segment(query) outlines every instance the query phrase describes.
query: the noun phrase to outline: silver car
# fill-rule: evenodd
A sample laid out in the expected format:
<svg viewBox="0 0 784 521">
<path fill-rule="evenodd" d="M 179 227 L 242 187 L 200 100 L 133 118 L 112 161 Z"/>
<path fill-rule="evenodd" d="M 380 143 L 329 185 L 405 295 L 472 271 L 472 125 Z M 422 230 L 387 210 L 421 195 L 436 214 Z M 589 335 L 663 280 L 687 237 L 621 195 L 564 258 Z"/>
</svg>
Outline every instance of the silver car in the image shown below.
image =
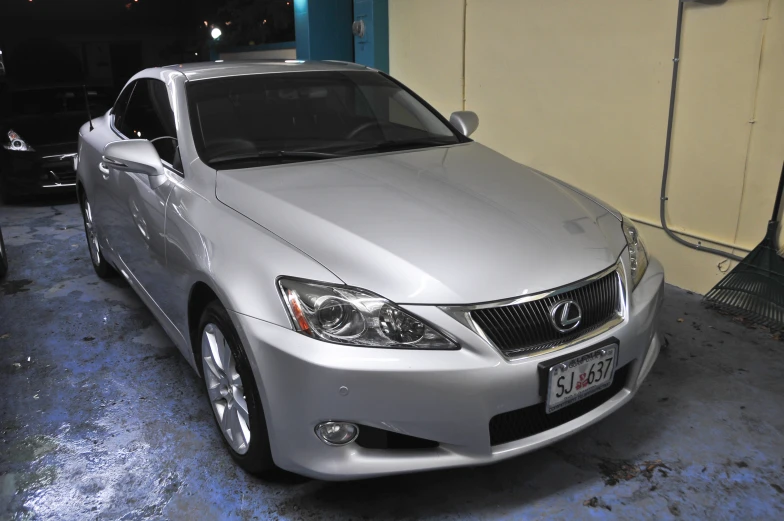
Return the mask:
<svg viewBox="0 0 784 521">
<path fill-rule="evenodd" d="M 661 265 L 648 255 L 633 223 L 611 207 L 569 185 L 516 162 L 468 138 L 479 123 L 475 113 L 455 112 L 448 122 L 416 94 L 386 74 L 353 63 L 288 61 L 191 64 L 144 70 L 129 81 L 111 110 L 80 129 L 77 182 L 93 266 L 100 277 L 122 274 L 203 380 L 216 422 L 233 458 L 247 471 L 260 475 L 280 468 L 316 478 L 340 480 L 490 463 L 520 455 L 574 434 L 620 408 L 632 398 L 656 360 L 661 345 L 656 326 L 665 281 Z"/>
</svg>

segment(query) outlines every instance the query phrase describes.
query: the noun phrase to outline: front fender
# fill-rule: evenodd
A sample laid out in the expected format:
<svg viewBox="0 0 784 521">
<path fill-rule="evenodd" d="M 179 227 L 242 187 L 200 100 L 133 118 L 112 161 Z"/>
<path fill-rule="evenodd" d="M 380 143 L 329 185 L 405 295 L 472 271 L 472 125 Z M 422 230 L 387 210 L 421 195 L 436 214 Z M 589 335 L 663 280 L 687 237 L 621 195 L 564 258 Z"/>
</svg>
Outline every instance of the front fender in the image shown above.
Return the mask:
<svg viewBox="0 0 784 521">
<path fill-rule="evenodd" d="M 289 328 L 290 321 L 282 303 L 276 285 L 276 280 L 281 274 L 341 284 L 341 280 L 316 261 L 272 233 L 216 200 L 203 197 L 180 184 L 174 188 L 168 201 L 166 211 L 167 265 L 172 275 L 179 301 L 171 306 L 170 317 L 181 331 L 188 331 L 188 297 L 194 285 L 200 282 L 208 285 L 228 310 Z"/>
</svg>

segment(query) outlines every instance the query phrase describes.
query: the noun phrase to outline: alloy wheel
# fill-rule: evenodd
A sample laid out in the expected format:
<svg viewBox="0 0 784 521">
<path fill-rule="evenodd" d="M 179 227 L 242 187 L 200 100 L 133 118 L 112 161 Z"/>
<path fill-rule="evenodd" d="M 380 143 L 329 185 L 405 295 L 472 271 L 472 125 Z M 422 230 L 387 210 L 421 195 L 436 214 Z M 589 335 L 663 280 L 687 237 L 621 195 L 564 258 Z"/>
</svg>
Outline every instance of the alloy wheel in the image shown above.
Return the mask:
<svg viewBox="0 0 784 521">
<path fill-rule="evenodd" d="M 93 263 L 97 266 L 101 265 L 100 252 L 100 248 L 93 224 L 90 202 L 85 199 L 83 207 L 84 221 L 88 239 L 88 245 Z"/>
<path fill-rule="evenodd" d="M 226 440 L 234 451 L 242 455 L 248 451 L 250 440 L 250 419 L 242 381 L 236 367 L 235 359 L 231 352 L 227 339 L 218 326 L 213 323 L 209 323 L 203 328 L 201 348 L 204 377 L 210 401 L 219 426 Z"/>
</svg>

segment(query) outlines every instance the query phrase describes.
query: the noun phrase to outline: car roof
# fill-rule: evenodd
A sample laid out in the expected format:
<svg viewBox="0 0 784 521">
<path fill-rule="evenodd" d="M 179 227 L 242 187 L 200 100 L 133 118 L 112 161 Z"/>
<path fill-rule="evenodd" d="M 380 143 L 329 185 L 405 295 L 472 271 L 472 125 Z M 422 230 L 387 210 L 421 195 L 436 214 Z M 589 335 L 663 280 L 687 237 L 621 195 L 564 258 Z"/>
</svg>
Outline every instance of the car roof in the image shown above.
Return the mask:
<svg viewBox="0 0 784 521">
<path fill-rule="evenodd" d="M 374 70 L 365 66 L 349 62 L 327 61 L 282 60 L 250 60 L 228 61 L 219 60 L 212 62 L 206 62 L 178 64 L 163 67 L 164 70 L 176 70 L 183 73 L 189 81 L 236 76 L 257 74 L 291 72 L 335 71 L 358 70 Z"/>
</svg>

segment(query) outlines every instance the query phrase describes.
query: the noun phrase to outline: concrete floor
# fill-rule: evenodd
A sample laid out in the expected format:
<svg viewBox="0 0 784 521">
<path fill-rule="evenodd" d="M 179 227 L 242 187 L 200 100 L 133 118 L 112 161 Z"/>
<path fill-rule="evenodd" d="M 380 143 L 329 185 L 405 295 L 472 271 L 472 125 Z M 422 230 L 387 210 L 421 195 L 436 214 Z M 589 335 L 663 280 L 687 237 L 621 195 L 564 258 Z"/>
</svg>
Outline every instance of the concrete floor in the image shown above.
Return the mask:
<svg viewBox="0 0 784 521">
<path fill-rule="evenodd" d="M 92 272 L 77 205 L 61 201 L 51 205 L 0 208 L 0 221 L 10 256 L 10 272 L 0 286 L 0 519 L 455 519 L 710 518 L 781 519 L 784 512 L 784 344 L 765 332 L 703 310 L 698 296 L 669 286 L 660 326 L 668 342 L 644 388 L 626 408 L 575 437 L 535 453 L 492 466 L 345 483 L 294 480 L 268 484 L 242 473 L 224 450 L 198 379 L 127 285 L 102 282 Z"/>
</svg>

